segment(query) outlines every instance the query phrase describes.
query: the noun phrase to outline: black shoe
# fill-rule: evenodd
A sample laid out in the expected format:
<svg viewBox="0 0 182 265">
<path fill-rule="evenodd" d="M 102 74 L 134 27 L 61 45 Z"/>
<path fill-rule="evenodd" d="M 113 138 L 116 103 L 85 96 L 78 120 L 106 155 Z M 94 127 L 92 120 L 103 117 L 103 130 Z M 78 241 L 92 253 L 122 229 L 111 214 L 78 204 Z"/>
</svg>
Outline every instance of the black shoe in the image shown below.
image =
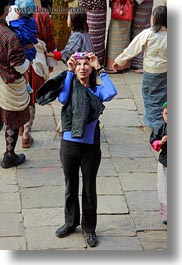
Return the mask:
<svg viewBox="0 0 182 265">
<path fill-rule="evenodd" d="M 97 243 L 98 243 L 98 239 L 96 233 L 94 232 L 85 232 L 84 230 L 84 234 L 86 238 L 87 242 L 90 247 L 96 247 Z"/>
<path fill-rule="evenodd" d="M 25 155 L 23 154 L 18 155 L 14 153 L 15 154 L 7 155 L 9 154 L 4 154 L 4 157 L 1 163 L 2 168 L 6 168 L 5 169 L 20 165 L 20 164 L 24 163 L 24 162 L 26 159 Z"/>
<path fill-rule="evenodd" d="M 68 236 L 69 234 L 74 232 L 75 231 L 75 227 L 70 227 L 66 224 L 64 224 L 64 225 L 57 229 L 55 233 L 57 237 L 61 238 L 64 237 Z"/>
<path fill-rule="evenodd" d="M 163 224 L 167 225 L 167 220 L 163 219 L 162 222 Z"/>
</svg>

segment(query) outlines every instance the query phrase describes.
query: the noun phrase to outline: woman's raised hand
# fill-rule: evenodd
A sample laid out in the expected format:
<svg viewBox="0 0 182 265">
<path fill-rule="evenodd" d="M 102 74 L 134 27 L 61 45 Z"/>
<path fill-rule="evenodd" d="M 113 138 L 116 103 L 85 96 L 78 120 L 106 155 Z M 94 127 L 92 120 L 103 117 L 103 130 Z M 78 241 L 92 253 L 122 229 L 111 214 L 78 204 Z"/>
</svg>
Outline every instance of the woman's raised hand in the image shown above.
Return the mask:
<svg viewBox="0 0 182 265">
<path fill-rule="evenodd" d="M 96 69 L 100 68 L 100 66 L 97 56 L 93 53 L 88 53 L 88 57 L 90 60 L 90 66 Z"/>
<path fill-rule="evenodd" d="M 75 71 L 76 65 L 76 63 L 75 54 L 72 54 L 70 58 L 69 58 L 67 62 L 68 70 L 71 71 Z"/>
</svg>

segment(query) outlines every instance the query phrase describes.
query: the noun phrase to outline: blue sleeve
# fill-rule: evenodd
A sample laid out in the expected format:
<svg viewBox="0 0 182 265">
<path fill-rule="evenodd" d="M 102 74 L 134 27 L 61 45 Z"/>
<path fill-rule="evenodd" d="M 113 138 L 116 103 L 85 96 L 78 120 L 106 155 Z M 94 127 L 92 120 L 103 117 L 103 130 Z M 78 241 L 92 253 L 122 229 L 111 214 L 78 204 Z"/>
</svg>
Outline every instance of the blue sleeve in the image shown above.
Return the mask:
<svg viewBox="0 0 182 265">
<path fill-rule="evenodd" d="M 102 73 L 101 72 L 100 77 L 102 81 L 102 85 L 97 86 L 97 90 L 95 94 L 97 96 L 101 99 L 102 102 L 106 101 L 110 101 L 113 97 L 117 95 L 117 91 L 114 85 L 109 77 L 107 73 Z"/>
<path fill-rule="evenodd" d="M 67 70 L 67 74 L 66 77 L 64 81 L 64 85 L 58 97 L 59 102 L 64 105 L 67 103 L 70 91 L 72 79 L 74 75 L 74 72 L 68 71 Z"/>
</svg>

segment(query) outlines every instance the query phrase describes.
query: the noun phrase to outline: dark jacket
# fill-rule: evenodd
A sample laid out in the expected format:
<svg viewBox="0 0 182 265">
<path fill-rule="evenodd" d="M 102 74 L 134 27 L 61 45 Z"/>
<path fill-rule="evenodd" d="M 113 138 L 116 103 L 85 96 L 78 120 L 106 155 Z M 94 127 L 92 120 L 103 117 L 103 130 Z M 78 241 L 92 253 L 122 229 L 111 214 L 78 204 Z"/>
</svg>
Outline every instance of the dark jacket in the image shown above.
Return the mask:
<svg viewBox="0 0 182 265">
<path fill-rule="evenodd" d="M 152 134 L 151 132 L 150 140 L 151 146 L 152 144 L 155 140 L 161 140 L 163 136 L 167 135 L 167 123 L 164 122 L 162 126 L 157 130 L 153 130 Z M 160 163 L 164 165 L 166 168 L 167 166 L 167 141 L 166 143 L 162 145 L 161 150 L 159 155 L 159 159 L 158 159 Z"/>
<path fill-rule="evenodd" d="M 103 111 L 105 107 L 97 96 L 94 95 L 89 89 L 84 87 L 75 76 L 74 76 L 70 93 L 68 103 L 64 105 L 61 112 L 62 128 L 62 132 L 68 131 L 72 131 L 72 138 L 82 138 L 84 134 L 84 130 L 86 125 L 91 122 L 99 118 L 100 115 Z M 57 98 L 64 84 L 64 80 L 66 76 L 67 71 L 62 73 L 49 80 L 37 91 L 36 96 L 37 104 L 44 105 L 49 103 Z"/>
<path fill-rule="evenodd" d="M 64 80 L 67 74 L 67 71 L 63 71 L 63 72 L 55 76 L 48 80 L 37 90 L 36 97 L 36 102 L 40 105 L 42 106 L 47 104 L 53 101 L 58 97 L 61 90 L 64 84 Z"/>
</svg>

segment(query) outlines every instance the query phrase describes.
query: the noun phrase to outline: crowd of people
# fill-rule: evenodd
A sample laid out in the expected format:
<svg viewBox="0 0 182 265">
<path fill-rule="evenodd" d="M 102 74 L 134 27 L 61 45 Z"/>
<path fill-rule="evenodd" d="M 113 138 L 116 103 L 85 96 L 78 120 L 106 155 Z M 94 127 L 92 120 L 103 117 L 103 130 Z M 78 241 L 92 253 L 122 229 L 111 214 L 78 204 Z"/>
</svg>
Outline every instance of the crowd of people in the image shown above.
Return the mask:
<svg viewBox="0 0 182 265">
<path fill-rule="evenodd" d="M 157 151 L 161 151 L 159 158 L 158 174 L 160 206 L 163 223 L 167 224 L 167 91 L 167 5 L 161 5 L 153 9 L 153 0 L 128 0 L 118 1 L 124 4 L 129 1 L 133 8 L 133 17 L 129 20 L 111 18 L 109 25 L 107 40 L 106 35 L 107 0 L 80 1 L 67 1 L 70 8 L 68 12 L 67 25 L 71 30 L 71 34 L 64 49 L 60 51 L 57 48 L 54 36 L 54 27 L 51 17 L 50 9 L 52 5 L 51 1 L 41 1 L 44 7 L 49 9 L 45 12 L 41 12 L 40 1 L 26 0 L 17 0 L 13 1 L 1 0 L 0 5 L 0 110 L 0 131 L 4 127 L 6 147 L 1 165 L 5 169 L 19 165 L 25 162 L 26 158 L 24 154 L 16 154 L 15 149 L 19 135 L 22 135 L 22 148 L 31 148 L 33 141 L 31 130 L 35 116 L 36 103 L 44 105 L 58 98 L 59 102 L 63 105 L 61 113 L 62 135 L 61 140 L 60 157 L 65 177 L 65 224 L 56 231 L 56 237 L 64 237 L 73 232 L 80 223 L 80 209 L 78 197 L 79 171 L 81 169 L 83 177 L 82 206 L 82 216 L 81 225 L 89 246 L 95 247 L 98 241 L 96 233 L 97 209 L 96 178 L 101 159 L 99 117 L 105 108 L 102 102 L 111 100 L 118 93 L 107 72 L 114 73 L 120 72 L 124 69 L 133 69 L 138 73 L 143 73 L 142 92 L 145 112 L 143 118 L 145 125 L 152 129 L 150 140 L 152 147 Z M 67 70 L 56 76 L 56 87 L 48 86 L 51 81 L 49 75 L 60 60 L 67 66 Z M 47 88 L 50 96 L 52 88 L 54 97 L 47 98 Z M 109 1 L 112 14 L 113 3 L 117 0 Z M 96 76 L 99 76 L 102 84 L 97 84 Z M 39 6 L 35 8 L 38 1 Z"/>
</svg>

